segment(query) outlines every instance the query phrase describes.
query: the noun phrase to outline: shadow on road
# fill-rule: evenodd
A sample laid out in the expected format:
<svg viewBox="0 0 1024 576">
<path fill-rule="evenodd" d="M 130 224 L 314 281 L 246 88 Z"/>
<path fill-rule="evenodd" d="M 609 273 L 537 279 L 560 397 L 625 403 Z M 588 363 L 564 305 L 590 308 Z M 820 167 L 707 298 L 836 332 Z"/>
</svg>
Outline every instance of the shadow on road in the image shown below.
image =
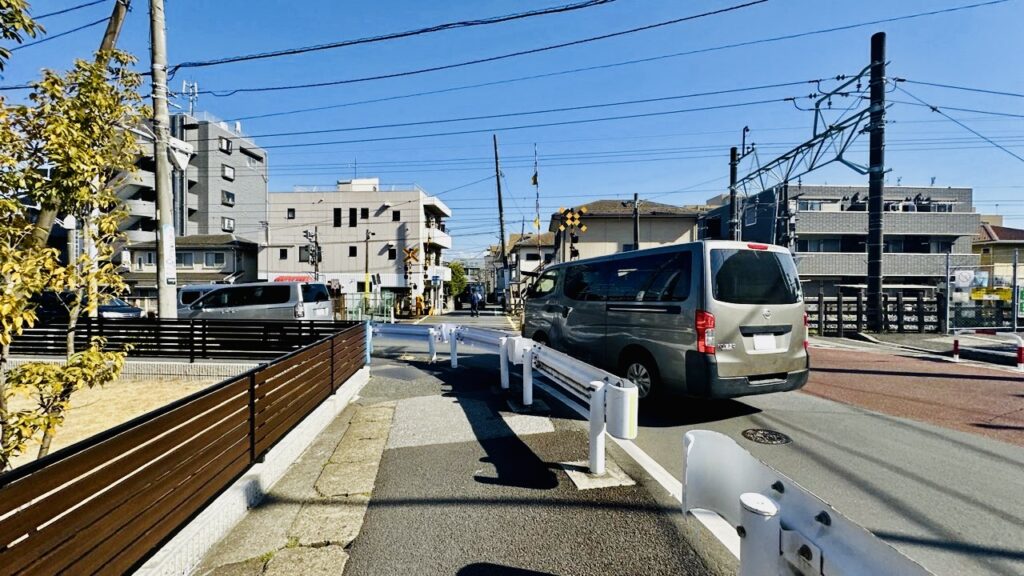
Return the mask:
<svg viewBox="0 0 1024 576">
<path fill-rule="evenodd" d="M 699 424 L 724 420 L 759 413 L 760 409 L 735 400 L 708 400 L 678 397 L 660 400 L 653 404 L 649 402 L 640 402 L 639 423 L 641 427 L 672 427 Z"/>
<path fill-rule="evenodd" d="M 457 572 L 457 576 L 555 576 L 547 572 L 542 572 L 488 563 L 474 563 L 464 567 Z"/>
</svg>

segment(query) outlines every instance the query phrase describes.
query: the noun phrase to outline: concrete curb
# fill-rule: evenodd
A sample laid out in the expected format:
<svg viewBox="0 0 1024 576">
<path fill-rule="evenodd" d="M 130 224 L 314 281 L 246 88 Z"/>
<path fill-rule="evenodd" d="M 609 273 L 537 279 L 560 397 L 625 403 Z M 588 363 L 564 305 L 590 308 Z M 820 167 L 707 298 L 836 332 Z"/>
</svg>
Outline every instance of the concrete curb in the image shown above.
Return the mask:
<svg viewBox="0 0 1024 576">
<path fill-rule="evenodd" d="M 960 347 L 960 358 L 996 365 L 1016 367 L 1016 356 L 1009 352 L 999 352 L 970 347 Z M 885 346 L 890 346 L 904 350 L 928 354 L 951 360 L 951 352 L 944 352 L 902 344 L 883 341 L 864 333 L 856 333 L 856 337 L 849 338 Z"/>
<path fill-rule="evenodd" d="M 364 367 L 344 383 L 335 394 L 326 400 L 304 419 L 267 454 L 263 462 L 253 466 L 213 501 L 134 573 L 141 575 L 174 575 L 185 576 L 192 573 L 215 544 L 228 534 L 237 523 L 243 519 L 250 508 L 257 505 L 288 469 L 317 437 L 352 401 L 369 381 L 369 367 Z"/>
</svg>

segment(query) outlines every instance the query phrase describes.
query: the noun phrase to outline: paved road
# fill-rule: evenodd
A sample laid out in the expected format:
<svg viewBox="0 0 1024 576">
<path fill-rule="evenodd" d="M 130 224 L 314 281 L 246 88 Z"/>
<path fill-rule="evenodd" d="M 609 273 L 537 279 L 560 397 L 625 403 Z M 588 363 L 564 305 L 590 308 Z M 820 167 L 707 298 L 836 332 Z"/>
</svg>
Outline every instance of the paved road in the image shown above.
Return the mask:
<svg viewBox="0 0 1024 576">
<path fill-rule="evenodd" d="M 771 394 L 721 402 L 680 401 L 641 409 L 641 433 L 635 443 L 677 477 L 682 473 L 682 434 L 691 429 L 712 429 L 735 437 L 744 447 L 938 575 L 985 574 L 1024 574 L 1024 448 L 984 437 L 988 435 L 1024 445 L 1024 427 L 1018 415 L 1024 406 L 1024 380 L 1012 374 L 970 366 L 956 366 L 933 359 L 891 356 L 870 350 L 813 349 L 814 372 L 806 393 Z M 745 440 L 739 435 L 746 428 L 768 428 L 784 432 L 794 440 L 786 446 L 763 446 Z M 953 400 L 958 406 L 951 408 L 942 399 Z"/>
</svg>

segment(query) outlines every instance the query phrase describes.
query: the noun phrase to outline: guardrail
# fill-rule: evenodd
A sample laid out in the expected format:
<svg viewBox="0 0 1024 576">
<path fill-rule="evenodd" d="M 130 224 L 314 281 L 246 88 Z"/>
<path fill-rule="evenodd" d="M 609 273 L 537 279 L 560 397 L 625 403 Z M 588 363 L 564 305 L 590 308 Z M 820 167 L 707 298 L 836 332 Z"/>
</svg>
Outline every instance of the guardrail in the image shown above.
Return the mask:
<svg viewBox="0 0 1024 576">
<path fill-rule="evenodd" d="M 1018 371 L 1024 372 L 1024 339 L 1020 334 L 1014 333 L 1001 333 L 994 330 L 978 329 L 973 330 L 954 330 L 954 337 L 952 355 L 952 359 L 955 363 L 960 361 L 960 342 L 958 336 L 962 334 L 982 334 L 994 336 L 1002 334 L 1012 339 L 1015 344 L 1016 362 L 1016 367 Z"/>
<path fill-rule="evenodd" d="M 80 318 L 75 333 L 76 348 L 85 348 L 94 336 L 106 337 L 109 348 L 117 348 L 130 343 L 129 357 L 170 358 L 188 359 L 190 363 L 200 359 L 236 359 L 268 361 L 316 342 L 339 331 L 363 323 L 350 321 L 277 320 L 129 319 Z M 15 355 L 43 355 L 64 356 L 68 329 L 67 322 L 26 329 L 23 334 L 12 343 L 11 353 Z"/>
<path fill-rule="evenodd" d="M 686 433 L 684 444 L 684 491 L 683 512 L 711 511 L 729 523 L 740 536 L 740 576 L 889 574 L 903 576 L 927 576 L 929 572 L 801 487 L 789 478 L 758 460 L 727 436 L 716 432 L 699 430 Z"/>
<path fill-rule="evenodd" d="M 153 550 L 238 477 L 364 365 L 365 326 L 360 323 L 260 367 L 210 387 L 0 476 L 0 574 L 57 574 L 126 573 L 143 561 Z"/>
<path fill-rule="evenodd" d="M 510 389 L 510 365 L 523 365 L 522 403 L 527 409 L 533 405 L 533 379 L 535 370 L 545 376 L 552 382 L 589 406 L 589 427 L 590 433 L 589 460 L 590 474 L 601 475 L 605 473 L 605 432 L 619 439 L 631 440 L 636 437 L 638 429 L 638 393 L 634 383 L 525 338 L 501 331 L 449 324 L 433 326 L 373 324 L 370 334 L 374 337 L 384 337 L 428 343 L 431 362 L 437 360 L 437 343 L 448 342 L 450 346 L 450 366 L 458 369 L 459 345 L 498 355 L 502 390 Z"/>
</svg>

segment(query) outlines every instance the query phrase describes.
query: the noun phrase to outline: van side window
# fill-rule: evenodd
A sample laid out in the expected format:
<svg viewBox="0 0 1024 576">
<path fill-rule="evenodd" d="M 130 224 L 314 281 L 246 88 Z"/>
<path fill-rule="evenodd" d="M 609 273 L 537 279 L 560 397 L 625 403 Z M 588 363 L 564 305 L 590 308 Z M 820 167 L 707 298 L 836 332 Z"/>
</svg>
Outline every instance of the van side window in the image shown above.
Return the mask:
<svg viewBox="0 0 1024 576">
<path fill-rule="evenodd" d="M 579 265 L 567 269 L 565 278 L 564 293 L 570 299 L 581 301 L 600 301 L 605 299 L 602 290 L 601 270 L 595 265 Z"/>
<path fill-rule="evenodd" d="M 262 286 L 250 287 L 251 292 L 243 305 L 262 305 L 285 304 L 291 300 L 291 293 L 290 286 L 286 284 L 270 284 Z"/>
<path fill-rule="evenodd" d="M 546 296 L 554 291 L 556 285 L 557 271 L 550 271 L 541 275 L 535 283 L 528 289 L 528 297 L 534 298 Z"/>
<path fill-rule="evenodd" d="M 665 262 L 666 256 L 647 256 L 612 260 L 603 264 L 606 270 L 607 296 L 609 301 L 642 301 L 646 299 L 646 292 L 652 280 Z"/>
<path fill-rule="evenodd" d="M 194 290 L 187 291 L 182 291 L 181 298 L 181 303 L 184 305 L 188 305 L 198 299 L 202 294 L 202 292 Z"/>
<path fill-rule="evenodd" d="M 301 286 L 303 302 L 322 302 L 330 300 L 330 296 L 325 285 L 321 284 L 305 284 Z"/>
<path fill-rule="evenodd" d="M 664 263 L 653 277 L 649 285 L 644 291 L 643 301 L 685 301 L 689 296 L 691 287 L 692 261 L 692 256 L 690 252 L 680 252 Z"/>
</svg>

